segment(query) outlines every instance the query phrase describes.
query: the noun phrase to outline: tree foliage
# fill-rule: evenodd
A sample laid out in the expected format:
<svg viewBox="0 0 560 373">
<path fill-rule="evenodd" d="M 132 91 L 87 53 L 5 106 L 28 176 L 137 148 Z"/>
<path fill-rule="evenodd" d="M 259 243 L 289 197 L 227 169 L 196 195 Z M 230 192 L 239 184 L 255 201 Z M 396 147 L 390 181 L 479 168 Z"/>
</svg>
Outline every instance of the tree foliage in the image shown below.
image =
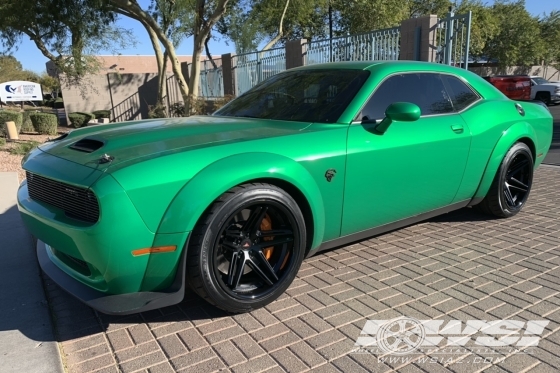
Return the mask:
<svg viewBox="0 0 560 373">
<path fill-rule="evenodd" d="M 20 62 L 14 57 L 10 55 L 0 55 L 0 83 L 19 80 L 37 82 L 39 79 L 38 75 L 32 71 L 24 70 Z"/>
<path fill-rule="evenodd" d="M 540 63 L 543 53 L 542 48 L 543 44 L 540 38 L 540 30 L 538 18 L 530 15 L 526 9 L 524 0 L 509 1 L 503 0 L 497 0 L 491 8 L 490 15 L 496 23 L 496 31 L 486 42 L 482 52 L 488 60 L 496 60 L 501 69 L 511 66 L 528 66 Z"/>
<path fill-rule="evenodd" d="M 106 2 L 102 0 L 44 0 L 26 1 L 0 0 L 0 38 L 5 53 L 16 50 L 21 42 L 26 37 L 33 41 L 44 56 L 55 63 L 59 71 L 67 76 L 69 80 L 74 79 L 78 80 L 86 74 L 97 71 L 100 63 L 90 55 L 102 50 L 114 51 L 129 46 L 134 39 L 130 31 L 116 26 L 117 15 L 110 11 Z"/>
</svg>

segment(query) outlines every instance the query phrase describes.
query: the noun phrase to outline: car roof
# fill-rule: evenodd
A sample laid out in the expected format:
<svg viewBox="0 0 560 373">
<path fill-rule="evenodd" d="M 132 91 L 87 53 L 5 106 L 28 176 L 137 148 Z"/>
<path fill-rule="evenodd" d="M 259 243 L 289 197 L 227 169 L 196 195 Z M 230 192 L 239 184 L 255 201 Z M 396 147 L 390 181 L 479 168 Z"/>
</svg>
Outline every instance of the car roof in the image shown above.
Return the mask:
<svg viewBox="0 0 560 373">
<path fill-rule="evenodd" d="M 474 87 L 484 98 L 505 98 L 505 95 L 491 84 L 478 75 L 466 69 L 433 62 L 400 60 L 398 61 L 353 61 L 325 63 L 308 65 L 287 70 L 281 73 L 287 73 L 293 71 L 303 71 L 323 69 L 354 70 L 367 70 L 376 75 L 387 76 L 395 73 L 410 72 L 435 72 L 446 73 L 461 77 Z"/>
</svg>

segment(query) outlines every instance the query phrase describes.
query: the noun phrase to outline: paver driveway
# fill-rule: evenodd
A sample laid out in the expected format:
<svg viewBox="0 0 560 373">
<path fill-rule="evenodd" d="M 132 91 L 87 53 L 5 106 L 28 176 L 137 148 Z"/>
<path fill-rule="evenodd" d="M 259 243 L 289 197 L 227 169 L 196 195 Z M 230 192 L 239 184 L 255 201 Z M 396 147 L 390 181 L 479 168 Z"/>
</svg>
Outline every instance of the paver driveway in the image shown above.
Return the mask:
<svg viewBox="0 0 560 373">
<path fill-rule="evenodd" d="M 284 296 L 267 307 L 248 314 L 227 315 L 209 305 L 194 295 L 189 295 L 180 305 L 127 317 L 111 317 L 95 313 L 64 293 L 45 278 L 66 368 L 71 372 L 131 372 L 135 371 L 162 372 L 182 371 L 199 373 L 219 370 L 237 372 L 301 372 L 311 370 L 321 372 L 399 371 L 404 372 L 471 372 L 485 370 L 491 372 L 556 372 L 560 366 L 560 212 L 560 167 L 543 166 L 536 171 L 534 188 L 526 208 L 513 219 L 494 220 L 465 209 L 358 243 L 314 256 L 304 262 L 297 278 Z M 455 354 L 448 360 L 404 362 L 400 359 L 379 361 L 377 355 L 350 353 L 367 319 L 390 319 L 401 315 L 419 319 L 466 320 L 481 319 L 549 320 L 539 345 L 531 354 L 504 354 L 483 360 L 483 354 Z"/>
</svg>

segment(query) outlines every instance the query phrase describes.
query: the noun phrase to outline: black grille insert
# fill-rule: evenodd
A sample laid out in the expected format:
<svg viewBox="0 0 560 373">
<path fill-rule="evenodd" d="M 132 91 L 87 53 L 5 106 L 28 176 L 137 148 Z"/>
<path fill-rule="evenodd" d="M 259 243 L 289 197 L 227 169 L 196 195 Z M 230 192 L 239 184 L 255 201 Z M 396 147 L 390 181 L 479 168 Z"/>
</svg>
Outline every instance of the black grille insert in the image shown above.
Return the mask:
<svg viewBox="0 0 560 373">
<path fill-rule="evenodd" d="M 88 138 L 84 138 L 71 145 L 70 148 L 76 150 L 84 152 L 89 153 L 93 152 L 103 147 L 104 143 L 101 141 L 93 139 Z"/>
<path fill-rule="evenodd" d="M 75 270 L 80 273 L 86 276 L 91 276 L 91 272 L 86 262 L 64 253 L 53 248 L 51 248 L 54 255 L 56 256 L 67 265 Z"/>
<path fill-rule="evenodd" d="M 99 206 L 97 198 L 91 190 L 77 187 L 40 176 L 27 171 L 26 173 L 29 193 L 30 197 L 35 200 L 43 202 L 63 210 L 67 216 L 76 219 L 91 223 L 97 222 L 99 218 Z"/>
</svg>

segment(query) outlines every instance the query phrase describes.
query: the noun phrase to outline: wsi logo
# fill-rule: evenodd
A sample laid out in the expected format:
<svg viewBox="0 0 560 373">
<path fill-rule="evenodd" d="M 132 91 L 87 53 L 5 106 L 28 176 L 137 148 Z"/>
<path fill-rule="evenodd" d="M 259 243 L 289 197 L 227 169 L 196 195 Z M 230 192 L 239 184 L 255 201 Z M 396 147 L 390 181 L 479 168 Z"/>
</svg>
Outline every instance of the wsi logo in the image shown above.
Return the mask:
<svg viewBox="0 0 560 373">
<path fill-rule="evenodd" d="M 16 93 L 16 92 L 21 93 L 21 86 L 13 87 L 10 85 L 6 85 L 5 88 L 5 90 L 9 93 L 13 94 Z"/>
<path fill-rule="evenodd" d="M 548 320 L 530 320 L 526 322 L 519 320 L 468 320 L 464 322 L 459 320 L 419 320 L 407 317 L 400 317 L 392 320 L 368 320 L 364 326 L 352 352 L 365 352 L 398 355 L 427 352 L 437 349 L 446 349 L 452 353 L 453 349 L 457 347 L 475 349 L 486 348 L 495 349 L 510 348 L 521 349 L 538 346 L 540 336 L 549 322 Z"/>
</svg>

